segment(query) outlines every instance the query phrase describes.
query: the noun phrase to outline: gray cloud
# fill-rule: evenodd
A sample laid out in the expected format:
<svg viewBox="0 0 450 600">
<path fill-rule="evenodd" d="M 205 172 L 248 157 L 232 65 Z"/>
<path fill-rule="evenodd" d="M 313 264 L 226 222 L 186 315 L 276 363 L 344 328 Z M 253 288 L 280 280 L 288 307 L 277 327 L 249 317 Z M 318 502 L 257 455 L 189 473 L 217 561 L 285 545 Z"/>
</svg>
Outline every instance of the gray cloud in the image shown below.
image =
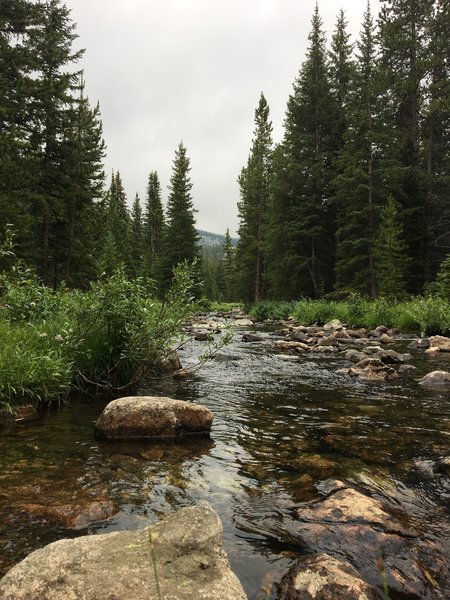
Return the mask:
<svg viewBox="0 0 450 600">
<path fill-rule="evenodd" d="M 65 0 L 77 25 L 78 45 L 87 49 L 82 64 L 85 70 L 87 92 L 92 102 L 100 101 L 107 148 L 106 171 L 120 169 L 130 204 L 137 191 L 143 200 L 149 171 L 157 169 L 166 196 L 175 148 L 183 139 L 191 160 L 194 204 L 198 210 L 197 223 L 200 228 L 222 233 L 228 226 L 234 234 L 238 224 L 236 204 L 240 196 L 236 179 L 247 158 L 252 138 L 254 110 L 262 90 L 270 105 L 275 141 L 280 140 L 287 99 L 305 54 L 315 0 L 135 0 L 119 2 L 108 0 Z M 340 8 L 345 10 L 350 32 L 357 37 L 366 5 L 366 0 L 321 0 L 319 8 L 329 40 Z M 372 2 L 374 15 L 378 9 L 378 2 Z"/>
</svg>

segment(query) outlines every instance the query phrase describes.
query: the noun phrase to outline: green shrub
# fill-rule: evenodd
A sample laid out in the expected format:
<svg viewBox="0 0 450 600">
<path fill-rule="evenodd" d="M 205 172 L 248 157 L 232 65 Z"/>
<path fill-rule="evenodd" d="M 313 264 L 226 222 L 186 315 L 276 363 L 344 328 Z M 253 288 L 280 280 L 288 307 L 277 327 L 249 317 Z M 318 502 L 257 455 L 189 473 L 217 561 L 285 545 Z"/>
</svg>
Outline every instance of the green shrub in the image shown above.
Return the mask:
<svg viewBox="0 0 450 600">
<path fill-rule="evenodd" d="M 290 317 L 292 309 L 292 303 L 288 302 L 263 301 L 248 308 L 248 312 L 251 317 L 257 321 L 263 321 L 269 319 L 283 320 Z"/>
</svg>

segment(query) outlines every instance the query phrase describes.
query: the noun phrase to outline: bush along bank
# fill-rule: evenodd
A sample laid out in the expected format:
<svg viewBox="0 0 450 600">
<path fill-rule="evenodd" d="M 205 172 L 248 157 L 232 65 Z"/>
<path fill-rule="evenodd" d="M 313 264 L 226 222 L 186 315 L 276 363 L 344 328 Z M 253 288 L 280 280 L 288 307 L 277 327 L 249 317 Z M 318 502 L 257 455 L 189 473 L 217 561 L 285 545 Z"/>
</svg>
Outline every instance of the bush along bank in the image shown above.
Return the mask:
<svg viewBox="0 0 450 600">
<path fill-rule="evenodd" d="M 248 311 L 251 317 L 259 321 L 270 319 L 275 320 L 284 320 L 290 318 L 302 325 L 324 324 L 336 318 L 350 327 L 365 327 L 372 330 L 381 324 L 391 328 L 397 328 L 404 332 L 416 333 L 422 335 L 448 335 L 450 331 L 450 301 L 445 298 L 437 296 L 419 297 L 413 298 L 407 301 L 395 301 L 385 298 L 370 300 L 354 294 L 344 301 L 302 299 L 294 302 L 283 302 L 265 301 L 250 307 Z"/>
<path fill-rule="evenodd" d="M 142 278 L 128 280 L 123 269 L 119 269 L 110 277 L 93 282 L 87 291 L 61 289 L 53 291 L 40 285 L 38 279 L 26 269 L 19 268 L 1 276 L 0 321 L 0 406 L 11 410 L 16 404 L 30 400 L 37 404 L 57 400 L 74 388 L 83 389 L 93 386 L 106 390 L 123 390 L 135 387 L 171 354 L 174 345 L 179 338 L 183 322 L 196 311 L 196 304 L 192 296 L 193 276 L 188 264 L 181 264 L 175 269 L 173 283 L 163 302 L 156 299 L 153 282 Z"/>
</svg>

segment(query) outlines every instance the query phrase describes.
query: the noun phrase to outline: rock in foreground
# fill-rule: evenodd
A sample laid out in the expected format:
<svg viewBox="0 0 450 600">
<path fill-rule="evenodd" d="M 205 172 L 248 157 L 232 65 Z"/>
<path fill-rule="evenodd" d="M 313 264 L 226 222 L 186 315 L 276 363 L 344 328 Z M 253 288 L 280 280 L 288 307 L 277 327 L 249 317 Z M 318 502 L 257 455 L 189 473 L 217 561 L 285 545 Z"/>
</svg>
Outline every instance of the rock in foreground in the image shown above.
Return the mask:
<svg viewBox="0 0 450 600">
<path fill-rule="evenodd" d="M 307 556 L 299 560 L 295 564 L 283 578 L 281 582 L 277 600 L 324 600 L 377 600 L 379 596 L 374 588 L 362 580 L 355 569 L 347 563 L 337 560 L 326 554 Z"/>
<path fill-rule="evenodd" d="M 385 582 L 389 589 L 389 597 L 413 600 L 442 600 L 450 598 L 450 569 L 448 532 L 441 532 L 442 539 L 435 538 L 416 526 L 397 505 L 394 511 L 386 504 L 351 488 L 342 487 L 342 482 L 330 482 L 329 487 L 334 487 L 323 500 L 306 503 L 298 509 L 297 536 L 303 550 L 320 554 L 326 553 L 340 560 L 343 556 L 361 579 L 381 593 Z M 347 598 L 347 596 L 311 596 L 318 599 Z M 293 595 L 280 598 L 310 599 L 308 595 Z M 334 580 L 340 581 L 337 575 Z"/>
<path fill-rule="evenodd" d="M 209 434 L 213 420 L 213 413 L 203 406 L 187 402 L 164 397 L 138 396 L 117 399 L 108 404 L 96 422 L 95 435 L 97 439 L 105 439 L 113 441 L 155 438 L 170 438 L 194 434 Z"/>
<path fill-rule="evenodd" d="M 0 599 L 5 600 L 126 600 L 150 600 L 158 598 L 155 576 L 155 569 L 158 575 L 161 597 L 168 600 L 244 600 L 246 595 L 239 581 L 230 569 L 227 558 L 222 546 L 222 526 L 218 515 L 207 505 L 182 509 L 160 522 L 138 531 L 115 532 L 107 534 L 81 537 L 73 540 L 61 540 L 34 552 L 8 572 L 0 582 Z"/>
</svg>

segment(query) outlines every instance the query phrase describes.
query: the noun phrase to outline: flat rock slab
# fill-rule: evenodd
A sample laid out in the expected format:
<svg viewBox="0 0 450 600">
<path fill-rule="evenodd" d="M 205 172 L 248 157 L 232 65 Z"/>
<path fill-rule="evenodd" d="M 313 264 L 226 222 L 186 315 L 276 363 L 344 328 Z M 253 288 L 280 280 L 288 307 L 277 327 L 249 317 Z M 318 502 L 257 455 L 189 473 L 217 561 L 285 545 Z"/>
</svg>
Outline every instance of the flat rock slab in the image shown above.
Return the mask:
<svg viewBox="0 0 450 600">
<path fill-rule="evenodd" d="M 204 406 L 165 397 L 137 396 L 120 398 L 109 403 L 98 419 L 95 426 L 95 438 L 113 441 L 156 438 L 171 438 L 195 434 L 205 435 L 209 434 L 214 417 L 212 412 Z"/>
<path fill-rule="evenodd" d="M 383 579 L 389 587 L 389 597 L 413 600 L 442 600 L 450 598 L 450 578 L 449 537 L 442 532 L 443 540 L 433 539 L 425 530 L 417 529 L 417 523 L 411 524 L 406 514 L 396 508 L 395 513 L 385 504 L 352 488 L 342 488 L 340 484 L 322 500 L 308 503 L 298 510 L 298 523 L 296 533 L 306 551 L 321 554 L 326 553 L 338 559 L 344 558 L 357 572 L 360 578 L 370 586 L 375 587 L 382 598 Z M 300 595 L 291 598 L 310 598 Z M 334 596 L 322 596 L 328 599 Z"/>
<path fill-rule="evenodd" d="M 160 597 L 169 600 L 245 600 L 247 597 L 238 579 L 231 570 L 222 545 L 222 525 L 217 514 L 207 504 L 182 509 L 158 523 L 141 530 L 120 532 L 61 540 L 34 552 L 8 572 L 0 582 L 0 599 L 7 600 L 154 600 Z M 155 571 L 160 587 L 160 595 L 158 595 Z"/>
</svg>

